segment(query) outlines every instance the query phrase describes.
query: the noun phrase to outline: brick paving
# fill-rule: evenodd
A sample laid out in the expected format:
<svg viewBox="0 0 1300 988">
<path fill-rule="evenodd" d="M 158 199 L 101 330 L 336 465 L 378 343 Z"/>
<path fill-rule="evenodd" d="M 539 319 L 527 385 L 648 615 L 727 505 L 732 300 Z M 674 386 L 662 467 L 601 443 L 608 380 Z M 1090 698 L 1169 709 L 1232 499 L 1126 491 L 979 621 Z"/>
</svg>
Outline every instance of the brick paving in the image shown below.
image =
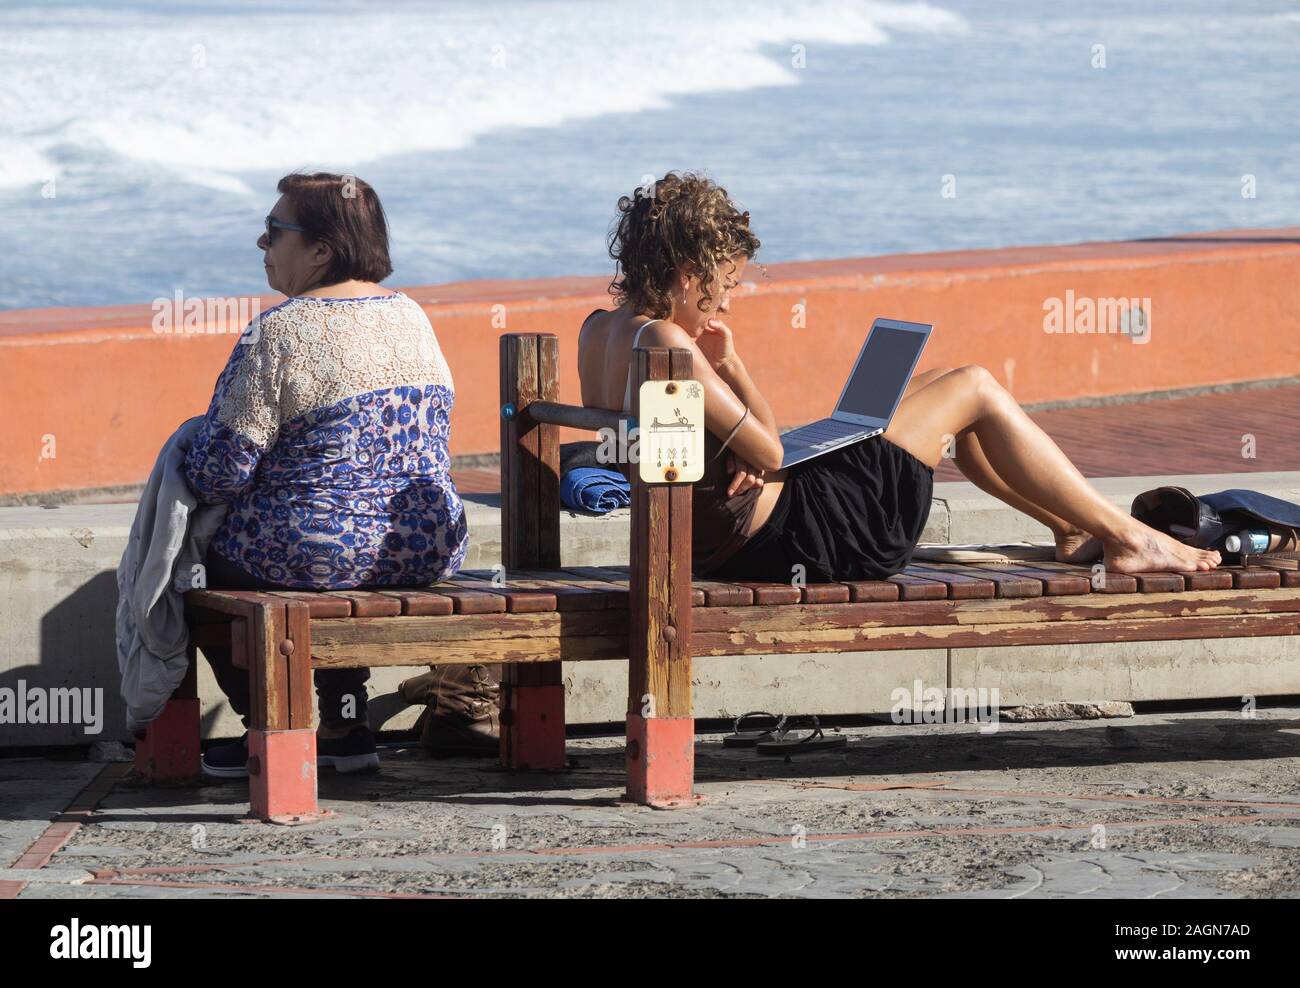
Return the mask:
<svg viewBox="0 0 1300 988">
<path fill-rule="evenodd" d="M 1090 477 L 1300 471 L 1300 385 L 1205 394 L 1191 397 L 1032 412 L 1031 417 L 1049 434 L 1084 475 Z M 935 480 L 956 481 L 964 479 L 954 463 L 942 463 Z M 1253 457 L 1242 454 L 1250 451 L 1244 436 L 1254 436 Z"/>
<path fill-rule="evenodd" d="M 500 474 L 497 468 L 464 468 L 452 470 L 452 477 L 459 493 L 465 494 L 469 493 L 480 494 L 500 493 Z"/>
<path fill-rule="evenodd" d="M 1127 403 L 1036 411 L 1030 416 L 1052 437 L 1086 477 L 1096 477 L 1291 471 L 1300 469 L 1300 386 L 1281 386 Z M 500 491 L 499 474 L 493 467 L 452 470 L 458 489 L 465 493 L 492 493 Z M 954 463 L 944 462 L 936 472 L 936 481 L 965 480 Z M 1242 438 L 1254 436 L 1253 451 Z"/>
</svg>

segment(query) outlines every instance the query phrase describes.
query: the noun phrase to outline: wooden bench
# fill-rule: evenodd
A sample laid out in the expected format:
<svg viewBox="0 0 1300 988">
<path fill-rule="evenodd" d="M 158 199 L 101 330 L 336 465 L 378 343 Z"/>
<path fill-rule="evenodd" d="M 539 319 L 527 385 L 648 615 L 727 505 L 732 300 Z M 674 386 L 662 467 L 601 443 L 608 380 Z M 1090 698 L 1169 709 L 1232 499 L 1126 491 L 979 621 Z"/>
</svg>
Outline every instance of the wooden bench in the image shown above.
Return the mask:
<svg viewBox="0 0 1300 988">
<path fill-rule="evenodd" d="M 229 636 L 237 662 L 249 671 L 254 706 L 250 734 L 250 798 L 253 814 L 263 820 L 309 819 L 317 813 L 311 668 L 503 663 L 501 761 L 511 769 L 557 771 L 565 768 L 563 661 L 626 659 L 629 665 L 626 766 L 628 800 L 658 806 L 679 805 L 693 799 L 694 724 L 691 701 L 691 656 L 1006 646 L 1300 634 L 1300 572 L 1292 559 L 1192 573 L 1096 574 L 1090 567 L 1041 562 L 991 566 L 919 563 L 886 580 L 806 585 L 691 580 L 691 487 L 633 482 L 630 557 L 628 567 L 561 567 L 558 426 L 617 427 L 618 415 L 558 403 L 558 342 L 556 336 L 511 334 L 501 337 L 503 573 L 469 571 L 429 588 L 330 592 L 197 590 L 186 595 L 197 648 L 214 635 Z M 190 677 L 137 748 L 137 769 L 148 779 L 191 782 L 198 776 L 199 735 L 192 660 Z M 681 349 L 641 348 L 635 353 L 635 382 L 690 377 L 690 355 Z"/>
</svg>

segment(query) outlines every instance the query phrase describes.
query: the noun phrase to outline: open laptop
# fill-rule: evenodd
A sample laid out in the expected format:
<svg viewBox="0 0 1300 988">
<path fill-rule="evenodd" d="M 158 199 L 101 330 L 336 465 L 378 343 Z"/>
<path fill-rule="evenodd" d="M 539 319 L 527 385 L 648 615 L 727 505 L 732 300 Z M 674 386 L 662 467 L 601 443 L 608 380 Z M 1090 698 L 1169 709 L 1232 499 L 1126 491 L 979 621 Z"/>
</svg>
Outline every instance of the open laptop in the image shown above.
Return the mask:
<svg viewBox="0 0 1300 988">
<path fill-rule="evenodd" d="M 932 330 L 932 325 L 877 318 L 872 326 L 831 416 L 785 433 L 781 437 L 784 450 L 783 469 L 856 442 L 879 435 L 888 427 Z"/>
</svg>

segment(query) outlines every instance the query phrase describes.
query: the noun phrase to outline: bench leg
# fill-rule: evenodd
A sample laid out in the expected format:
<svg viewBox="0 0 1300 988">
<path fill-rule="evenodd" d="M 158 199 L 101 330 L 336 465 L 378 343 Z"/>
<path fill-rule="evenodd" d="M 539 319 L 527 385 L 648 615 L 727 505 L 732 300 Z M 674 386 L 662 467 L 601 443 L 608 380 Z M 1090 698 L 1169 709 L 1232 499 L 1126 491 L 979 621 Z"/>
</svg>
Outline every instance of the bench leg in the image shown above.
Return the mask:
<svg viewBox="0 0 1300 988">
<path fill-rule="evenodd" d="M 263 821 L 317 815 L 317 802 L 316 737 L 312 728 L 277 731 L 269 731 L 253 728 L 248 732 L 250 801 L 252 815 Z"/>
<path fill-rule="evenodd" d="M 659 807 L 692 805 L 694 801 L 694 725 L 691 682 L 692 589 L 690 568 L 691 486 L 644 485 L 638 481 L 633 486 L 629 596 L 629 685 L 626 762 L 627 798 L 634 803 Z M 689 376 L 689 355 L 673 352 L 680 378 Z M 637 349 L 638 380 L 646 379 L 645 351 Z"/>
<path fill-rule="evenodd" d="M 502 766 L 514 770 L 553 771 L 564 769 L 567 763 L 565 745 L 565 697 L 561 662 L 504 664 L 501 682 L 500 754 Z"/>
<path fill-rule="evenodd" d="M 189 667 L 185 677 L 158 717 L 148 725 L 144 738 L 137 740 L 135 747 L 135 772 L 141 780 L 157 785 L 182 786 L 199 784 L 201 778 L 200 721 L 200 702 L 197 696 L 197 680 L 196 655 L 190 648 Z"/>
<path fill-rule="evenodd" d="M 318 816 L 317 793 L 316 738 L 312 725 L 314 699 L 311 686 L 309 613 L 306 604 L 277 604 L 259 604 L 250 623 L 249 668 L 253 711 L 249 737 L 249 784 L 252 815 L 262 821 L 287 822 Z"/>
<path fill-rule="evenodd" d="M 692 803 L 693 797 L 695 728 L 693 717 L 644 717 L 634 713 L 627 718 L 627 797 L 629 801 L 645 805 L 667 807 Z"/>
</svg>

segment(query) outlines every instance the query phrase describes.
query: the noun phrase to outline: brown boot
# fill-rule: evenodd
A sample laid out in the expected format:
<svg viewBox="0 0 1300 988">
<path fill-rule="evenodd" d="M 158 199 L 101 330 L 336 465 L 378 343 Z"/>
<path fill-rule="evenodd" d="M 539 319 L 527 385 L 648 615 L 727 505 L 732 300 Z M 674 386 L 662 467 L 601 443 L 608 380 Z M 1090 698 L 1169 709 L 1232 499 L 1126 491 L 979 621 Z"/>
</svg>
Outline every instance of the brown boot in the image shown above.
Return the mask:
<svg viewBox="0 0 1300 988">
<path fill-rule="evenodd" d="M 411 704 L 425 703 L 427 707 L 416 724 L 423 744 L 436 755 L 468 757 L 495 757 L 499 750 L 499 665 L 457 665 L 432 667 L 431 671 L 403 682 L 399 687 L 400 694 Z"/>
</svg>

